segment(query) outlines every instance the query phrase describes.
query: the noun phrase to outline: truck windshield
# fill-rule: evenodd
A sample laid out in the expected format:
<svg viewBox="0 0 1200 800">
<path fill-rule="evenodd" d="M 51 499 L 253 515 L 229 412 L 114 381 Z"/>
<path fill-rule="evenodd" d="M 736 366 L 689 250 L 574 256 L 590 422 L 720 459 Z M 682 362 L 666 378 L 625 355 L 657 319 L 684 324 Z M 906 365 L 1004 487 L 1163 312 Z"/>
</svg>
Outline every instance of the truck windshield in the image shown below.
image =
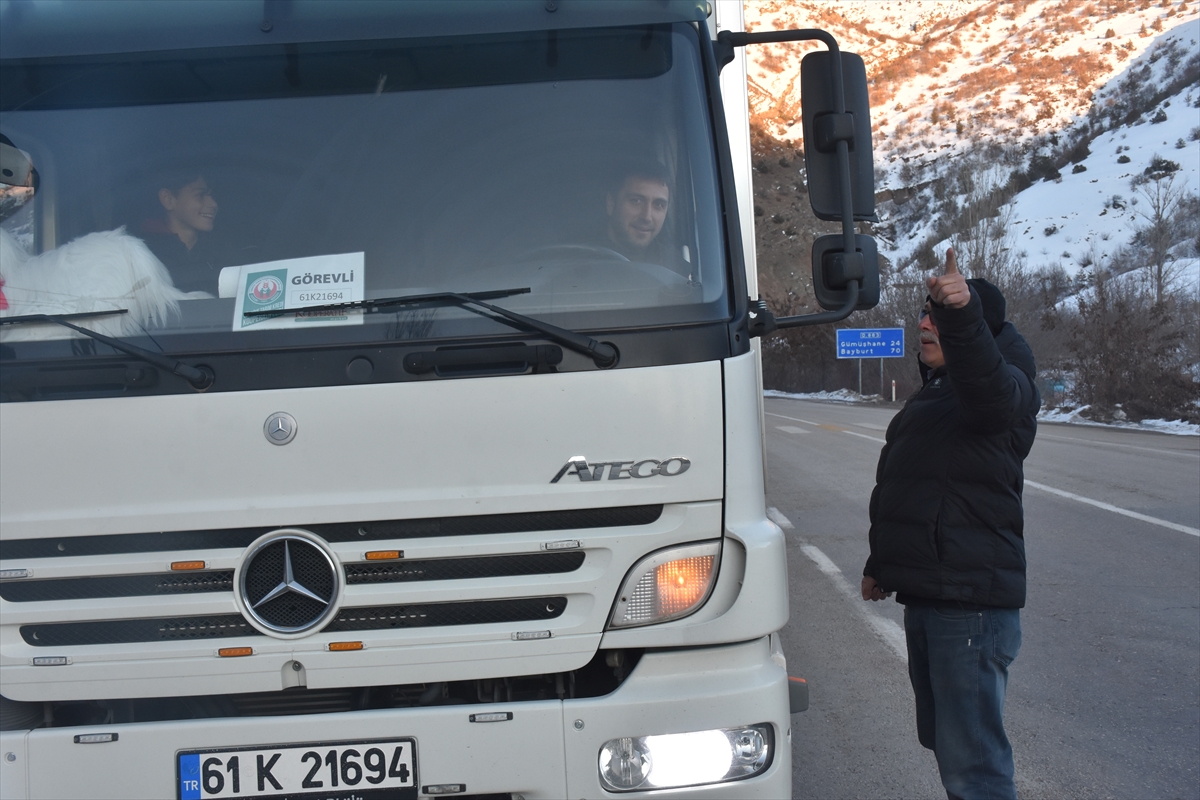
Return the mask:
<svg viewBox="0 0 1200 800">
<path fill-rule="evenodd" d="M 96 317 L 87 327 L 175 354 L 266 353 L 307 348 L 515 335 L 512 326 L 452 305 L 404 307 L 374 313 L 305 307 L 427 293 L 530 289 L 490 302 L 569 330 L 597 333 L 713 322 L 730 316 L 713 147 L 696 31 L 687 24 L 461 37 L 233 47 L 148 53 L 22 59 L 2 62 L 0 133 L 33 166 L 23 186 L 1 186 L 4 315 L 63 314 L 127 308 L 130 313 Z M 3 360 L 87 357 L 79 335 L 60 325 L 32 324 L 0 327 Z"/>
</svg>

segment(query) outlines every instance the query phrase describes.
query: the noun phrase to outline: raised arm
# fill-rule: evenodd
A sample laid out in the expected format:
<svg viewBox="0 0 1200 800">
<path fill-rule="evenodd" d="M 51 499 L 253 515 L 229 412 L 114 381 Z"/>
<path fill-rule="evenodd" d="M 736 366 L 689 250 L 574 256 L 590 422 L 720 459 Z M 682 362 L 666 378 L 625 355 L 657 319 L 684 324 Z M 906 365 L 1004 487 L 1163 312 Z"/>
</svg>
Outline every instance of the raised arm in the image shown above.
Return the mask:
<svg viewBox="0 0 1200 800">
<path fill-rule="evenodd" d="M 944 274 L 928 278 L 927 285 L 933 302 L 932 315 L 936 325 L 947 372 L 969 427 L 982 433 L 992 433 L 1004 430 L 1013 424 L 1036 395 L 1030 376 L 1017 367 L 1006 362 L 984 318 L 980 299 L 957 268 L 956 258 L 952 249 L 947 251 Z"/>
</svg>

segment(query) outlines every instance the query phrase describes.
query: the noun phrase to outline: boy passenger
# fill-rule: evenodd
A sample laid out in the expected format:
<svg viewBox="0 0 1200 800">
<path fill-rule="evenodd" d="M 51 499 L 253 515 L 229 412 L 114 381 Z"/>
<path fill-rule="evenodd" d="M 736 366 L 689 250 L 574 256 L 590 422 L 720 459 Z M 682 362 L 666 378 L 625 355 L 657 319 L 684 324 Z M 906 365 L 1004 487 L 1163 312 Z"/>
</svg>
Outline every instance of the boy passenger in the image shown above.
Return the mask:
<svg viewBox="0 0 1200 800">
<path fill-rule="evenodd" d="M 161 208 L 160 215 L 143 221 L 140 233 L 148 247 L 168 269 L 177 288 L 185 292 L 202 291 L 217 294 L 219 272 L 225 263 L 218 255 L 213 243 L 206 238 L 213 230 L 218 209 L 218 204 L 202 172 L 194 168 L 182 168 L 161 173 L 157 181 L 157 203 Z"/>
</svg>

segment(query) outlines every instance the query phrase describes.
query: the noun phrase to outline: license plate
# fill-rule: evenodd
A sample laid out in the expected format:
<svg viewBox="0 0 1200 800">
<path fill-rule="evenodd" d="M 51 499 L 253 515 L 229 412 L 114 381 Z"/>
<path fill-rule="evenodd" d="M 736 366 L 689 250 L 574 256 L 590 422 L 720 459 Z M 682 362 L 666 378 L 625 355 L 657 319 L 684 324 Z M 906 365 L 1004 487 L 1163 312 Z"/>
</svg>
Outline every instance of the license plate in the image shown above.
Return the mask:
<svg viewBox="0 0 1200 800">
<path fill-rule="evenodd" d="M 318 798 L 325 800 L 384 798 L 417 798 L 415 741 L 412 737 L 386 740 L 285 745 L 245 748 L 226 748 L 177 753 L 178 800 L 207 800 L 219 798 Z"/>
</svg>

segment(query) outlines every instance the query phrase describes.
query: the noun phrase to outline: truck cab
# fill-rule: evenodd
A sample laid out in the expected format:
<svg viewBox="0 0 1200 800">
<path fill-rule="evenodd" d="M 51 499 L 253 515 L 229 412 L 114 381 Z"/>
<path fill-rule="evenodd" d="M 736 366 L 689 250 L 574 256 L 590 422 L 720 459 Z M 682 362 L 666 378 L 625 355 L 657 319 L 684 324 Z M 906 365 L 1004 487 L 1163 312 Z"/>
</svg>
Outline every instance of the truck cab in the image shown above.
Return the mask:
<svg viewBox="0 0 1200 800">
<path fill-rule="evenodd" d="M 8 176 L 0 196 L 0 669 L 3 675 L 2 798 L 635 797 L 668 789 L 690 797 L 787 797 L 791 783 L 789 682 L 778 636 L 788 616 L 785 538 L 765 514 L 745 87 L 740 51 L 722 74 L 717 29 L 740 30 L 740 3 L 699 1 L 328 2 L 4 2 L 0 4 L 0 123 Z"/>
</svg>

